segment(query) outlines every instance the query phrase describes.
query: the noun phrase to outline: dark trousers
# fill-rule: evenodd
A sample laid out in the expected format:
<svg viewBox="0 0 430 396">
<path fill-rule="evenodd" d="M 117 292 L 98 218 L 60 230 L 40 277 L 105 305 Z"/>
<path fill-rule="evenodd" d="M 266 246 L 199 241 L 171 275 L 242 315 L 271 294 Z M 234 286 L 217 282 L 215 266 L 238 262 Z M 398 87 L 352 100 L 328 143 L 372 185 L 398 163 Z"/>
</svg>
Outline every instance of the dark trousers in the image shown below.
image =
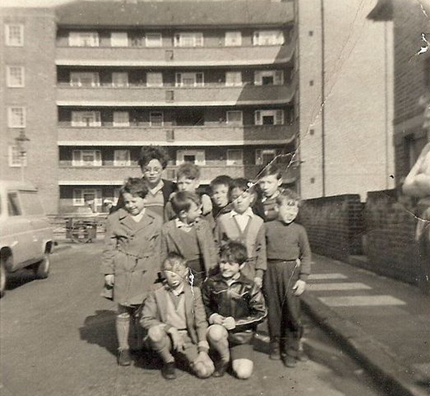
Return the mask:
<svg viewBox="0 0 430 396">
<path fill-rule="evenodd" d="M 296 261 L 269 261 L 267 267 L 264 279 L 264 289 L 266 301 L 268 309 L 268 322 L 270 339 L 272 343 L 281 342 L 282 352 L 291 356 L 297 356 L 299 349 L 299 342 L 303 332 L 300 316 L 300 297 L 294 296 L 292 288 L 299 277 L 299 269 L 296 265 Z"/>
</svg>

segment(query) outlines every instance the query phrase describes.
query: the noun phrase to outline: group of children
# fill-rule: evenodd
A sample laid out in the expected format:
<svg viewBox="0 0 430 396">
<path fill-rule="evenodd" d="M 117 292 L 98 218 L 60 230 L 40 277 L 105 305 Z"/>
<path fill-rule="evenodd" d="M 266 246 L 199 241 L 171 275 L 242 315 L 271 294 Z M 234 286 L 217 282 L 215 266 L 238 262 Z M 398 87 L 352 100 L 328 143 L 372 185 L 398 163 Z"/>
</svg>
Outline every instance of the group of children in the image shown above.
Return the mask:
<svg viewBox="0 0 430 396">
<path fill-rule="evenodd" d="M 167 379 L 175 379 L 175 356 L 183 356 L 197 377 L 222 377 L 230 365 L 237 378 L 248 379 L 253 373 L 252 342 L 258 325 L 267 317 L 270 339 L 270 359 L 282 359 L 286 367 L 296 367 L 297 361 L 306 360 L 300 341 L 303 331 L 300 318 L 300 295 L 304 292 L 310 271 L 311 253 L 305 228 L 294 222 L 299 210 L 299 198 L 292 190 L 281 188 L 282 180 L 280 171 L 276 165 L 269 165 L 261 172 L 256 185 L 242 178 L 232 179 L 227 176 L 219 176 L 210 183 L 211 195 L 198 195 L 199 168 L 191 163 L 184 163 L 177 170 L 177 186 L 161 178 L 161 174 L 167 163 L 164 152 L 156 147 L 143 148 L 140 164 L 144 178 L 130 178 L 122 188 L 117 210 L 108 216 L 101 269 L 105 277 L 105 287 L 113 289 L 113 300 L 118 303 L 116 326 L 118 342 L 118 364 L 125 367 L 131 364 L 129 337 L 131 329 L 135 329 L 136 349 L 141 349 L 144 338 L 163 360 L 162 376 Z"/>
</svg>

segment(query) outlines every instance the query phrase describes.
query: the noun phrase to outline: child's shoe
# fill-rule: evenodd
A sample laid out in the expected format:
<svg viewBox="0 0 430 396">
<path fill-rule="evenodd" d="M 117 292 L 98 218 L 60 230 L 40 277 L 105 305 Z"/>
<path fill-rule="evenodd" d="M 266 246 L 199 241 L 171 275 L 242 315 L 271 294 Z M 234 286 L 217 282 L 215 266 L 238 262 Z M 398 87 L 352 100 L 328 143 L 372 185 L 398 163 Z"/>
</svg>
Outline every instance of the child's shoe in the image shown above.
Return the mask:
<svg viewBox="0 0 430 396">
<path fill-rule="evenodd" d="M 131 364 L 131 360 L 130 351 L 127 349 L 122 349 L 124 350 L 119 350 L 117 361 L 118 361 L 118 365 L 123 366 L 130 366 Z"/>
<path fill-rule="evenodd" d="M 212 376 L 217 378 L 222 377 L 223 377 L 228 368 L 229 364 L 229 362 L 221 359 L 215 363 L 215 370 Z"/>
<path fill-rule="evenodd" d="M 297 363 L 297 361 L 296 357 L 290 356 L 291 355 L 286 355 L 281 357 L 285 366 L 289 368 L 293 368 L 296 367 Z"/>
<path fill-rule="evenodd" d="M 298 352 L 297 361 L 302 362 L 307 362 L 309 360 L 309 356 L 302 350 L 301 350 Z"/>
<path fill-rule="evenodd" d="M 162 375 L 165 379 L 170 380 L 176 379 L 175 366 L 175 362 L 167 362 L 169 363 L 165 363 L 161 371 Z"/>
<path fill-rule="evenodd" d="M 269 358 L 272 360 L 280 360 L 281 358 L 280 346 L 278 341 L 276 341 L 270 343 L 270 353 Z"/>
</svg>

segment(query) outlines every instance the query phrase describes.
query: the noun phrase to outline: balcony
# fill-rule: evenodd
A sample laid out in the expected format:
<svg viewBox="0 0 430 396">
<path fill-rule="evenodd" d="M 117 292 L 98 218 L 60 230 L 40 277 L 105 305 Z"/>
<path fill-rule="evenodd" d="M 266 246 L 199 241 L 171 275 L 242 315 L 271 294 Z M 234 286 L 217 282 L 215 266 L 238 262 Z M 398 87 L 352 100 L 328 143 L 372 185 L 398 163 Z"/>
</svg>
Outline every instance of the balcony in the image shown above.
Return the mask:
<svg viewBox="0 0 430 396">
<path fill-rule="evenodd" d="M 292 60 L 294 49 L 294 40 L 284 45 L 262 46 L 218 47 L 201 47 L 189 48 L 167 47 L 155 48 L 117 47 L 66 47 L 56 46 L 56 66 L 90 66 L 113 67 L 151 67 L 216 66 L 242 66 L 284 64 Z"/>
<path fill-rule="evenodd" d="M 152 144 L 164 146 L 234 146 L 270 144 L 288 144 L 295 138 L 295 125 L 268 125 L 230 126 L 226 124 L 221 124 L 216 126 L 205 126 L 183 127 L 176 126 L 168 127 L 125 127 L 121 128 L 101 126 L 103 127 L 86 128 L 65 126 L 58 128 L 58 145 L 63 146 L 139 146 Z"/>
<path fill-rule="evenodd" d="M 122 166 L 82 167 L 75 167 L 60 164 L 59 171 L 59 185 L 121 185 L 127 177 L 142 177 L 139 167 L 135 165 L 126 167 Z M 206 165 L 200 167 L 202 184 L 207 184 L 216 177 L 222 174 L 226 174 L 234 178 L 243 177 L 253 180 L 261 169 L 260 165 L 237 165 L 233 166 L 221 165 Z M 298 169 L 290 167 L 283 175 L 283 180 L 287 182 L 294 182 L 298 177 Z M 176 166 L 168 166 L 165 172 L 166 177 L 174 175 Z"/>
<path fill-rule="evenodd" d="M 73 87 L 60 85 L 57 90 L 57 106 L 86 106 L 109 107 L 113 106 L 128 107 L 142 106 L 149 107 L 224 106 L 276 104 L 284 104 L 292 102 L 295 91 L 295 84 L 281 85 L 261 86 L 247 85 L 236 87 L 229 87 L 222 85 L 215 85 L 199 87 L 165 87 L 153 88 L 141 86 L 119 87 L 104 86 L 94 87 Z"/>
</svg>

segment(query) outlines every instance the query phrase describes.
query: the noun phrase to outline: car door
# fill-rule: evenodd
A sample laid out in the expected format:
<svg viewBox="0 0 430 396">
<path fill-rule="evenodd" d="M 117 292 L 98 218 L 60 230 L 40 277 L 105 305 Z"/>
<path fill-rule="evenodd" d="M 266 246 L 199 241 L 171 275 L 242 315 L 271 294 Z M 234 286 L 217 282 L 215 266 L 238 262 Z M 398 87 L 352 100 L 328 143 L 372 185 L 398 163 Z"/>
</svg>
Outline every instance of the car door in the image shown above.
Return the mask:
<svg viewBox="0 0 430 396">
<path fill-rule="evenodd" d="M 35 252 L 33 240 L 33 231 L 29 219 L 25 216 L 19 196 L 19 192 L 16 190 L 9 190 L 7 193 L 8 215 L 6 235 L 5 239 L 11 248 L 13 255 L 12 266 L 9 270 L 13 271 L 23 267 L 28 263 L 34 260 L 36 252 Z"/>
<path fill-rule="evenodd" d="M 24 212 L 29 221 L 32 232 L 32 250 L 33 250 L 35 259 L 42 259 L 44 255 L 46 243 L 53 240 L 53 231 L 48 219 L 44 214 L 44 210 L 40 201 L 37 191 L 29 190 L 19 190 L 20 201 Z"/>
</svg>

